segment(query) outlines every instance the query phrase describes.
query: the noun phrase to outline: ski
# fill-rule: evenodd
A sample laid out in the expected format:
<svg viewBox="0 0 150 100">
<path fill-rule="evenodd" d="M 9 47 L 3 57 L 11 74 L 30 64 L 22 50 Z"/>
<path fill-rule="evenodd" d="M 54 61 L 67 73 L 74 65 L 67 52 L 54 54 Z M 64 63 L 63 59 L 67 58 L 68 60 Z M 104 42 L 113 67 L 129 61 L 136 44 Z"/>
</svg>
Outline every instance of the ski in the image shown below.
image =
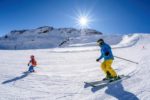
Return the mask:
<svg viewBox="0 0 150 100">
<path fill-rule="evenodd" d="M 88 82 L 84 82 L 85 84 L 91 86 L 95 87 L 95 85 L 99 84 L 103 84 L 109 82 L 109 80 L 100 80 L 100 81 Z"/>
<path fill-rule="evenodd" d="M 21 74 L 27 74 L 36 73 L 34 70 L 34 72 L 26 71 Z"/>
<path fill-rule="evenodd" d="M 120 77 L 120 79 L 116 80 L 104 80 L 91 82 L 84 82 L 85 84 L 93 87 L 102 86 L 107 86 L 107 85 L 115 83 L 119 81 L 124 80 L 128 78 L 130 78 L 130 76 L 128 74 L 127 76 L 123 75 L 119 75 Z"/>
</svg>

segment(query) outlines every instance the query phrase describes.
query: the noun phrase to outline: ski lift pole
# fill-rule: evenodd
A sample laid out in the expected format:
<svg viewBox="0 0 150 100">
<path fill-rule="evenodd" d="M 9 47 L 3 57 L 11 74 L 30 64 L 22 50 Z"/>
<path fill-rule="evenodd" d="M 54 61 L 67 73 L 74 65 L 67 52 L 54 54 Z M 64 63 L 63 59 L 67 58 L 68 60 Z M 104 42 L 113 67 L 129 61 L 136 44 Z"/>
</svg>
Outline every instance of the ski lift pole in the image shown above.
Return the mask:
<svg viewBox="0 0 150 100">
<path fill-rule="evenodd" d="M 137 62 L 135 62 L 124 58 L 116 56 L 114 56 L 114 57 L 125 60 L 126 61 L 131 62 L 136 64 L 140 64 Z"/>
</svg>

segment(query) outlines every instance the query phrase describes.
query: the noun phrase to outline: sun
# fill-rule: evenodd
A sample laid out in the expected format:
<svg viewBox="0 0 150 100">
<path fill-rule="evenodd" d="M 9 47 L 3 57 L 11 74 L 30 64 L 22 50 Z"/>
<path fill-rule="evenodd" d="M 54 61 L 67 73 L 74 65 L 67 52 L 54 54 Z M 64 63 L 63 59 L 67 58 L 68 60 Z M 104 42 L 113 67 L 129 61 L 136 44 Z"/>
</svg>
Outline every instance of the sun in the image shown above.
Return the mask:
<svg viewBox="0 0 150 100">
<path fill-rule="evenodd" d="M 79 18 L 79 22 L 80 26 L 84 27 L 88 26 L 88 18 L 83 16 Z"/>
<path fill-rule="evenodd" d="M 85 28 L 89 28 L 91 20 L 89 17 L 90 16 L 82 15 L 84 14 L 80 15 L 76 18 L 76 23 L 78 27 L 82 29 Z"/>
<path fill-rule="evenodd" d="M 75 27 L 77 27 L 81 29 L 83 29 L 90 28 L 91 24 L 94 20 L 91 13 L 91 10 L 77 10 L 77 12 L 75 12 L 75 16 L 72 18 L 75 19 Z"/>
</svg>

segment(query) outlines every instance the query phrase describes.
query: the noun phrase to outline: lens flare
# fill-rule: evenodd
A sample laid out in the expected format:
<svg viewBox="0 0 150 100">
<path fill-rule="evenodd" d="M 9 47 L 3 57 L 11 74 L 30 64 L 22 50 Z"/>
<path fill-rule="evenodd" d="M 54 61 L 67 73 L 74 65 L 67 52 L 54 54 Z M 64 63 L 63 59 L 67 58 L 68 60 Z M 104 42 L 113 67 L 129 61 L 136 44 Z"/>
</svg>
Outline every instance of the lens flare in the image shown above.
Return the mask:
<svg viewBox="0 0 150 100">
<path fill-rule="evenodd" d="M 92 17 L 91 12 L 91 10 L 87 11 L 89 10 L 77 10 L 77 12 L 75 12 L 75 16 L 73 17 L 75 20 L 75 26 L 81 29 L 90 28 L 91 22 L 95 21 L 94 20 Z"/>
</svg>

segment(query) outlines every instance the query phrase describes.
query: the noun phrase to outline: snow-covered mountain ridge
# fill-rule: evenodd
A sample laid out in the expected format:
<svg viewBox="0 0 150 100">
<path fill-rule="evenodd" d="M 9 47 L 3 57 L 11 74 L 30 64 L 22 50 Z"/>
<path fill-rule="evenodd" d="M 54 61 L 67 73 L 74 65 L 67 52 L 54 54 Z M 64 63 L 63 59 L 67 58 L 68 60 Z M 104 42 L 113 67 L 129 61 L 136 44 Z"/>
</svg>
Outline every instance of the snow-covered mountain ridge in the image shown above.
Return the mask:
<svg viewBox="0 0 150 100">
<path fill-rule="evenodd" d="M 89 38 L 90 37 L 97 35 L 101 35 L 102 33 L 92 29 L 84 29 L 80 30 L 73 28 L 56 28 L 48 26 L 44 26 L 36 29 L 20 30 L 14 30 L 4 36 L 0 38 L 0 49 L 34 49 L 51 48 L 62 46 L 65 44 L 65 46 L 69 45 L 65 43 L 69 42 L 79 40 L 77 41 L 82 41 L 82 38 L 79 38 L 85 36 Z"/>
</svg>

